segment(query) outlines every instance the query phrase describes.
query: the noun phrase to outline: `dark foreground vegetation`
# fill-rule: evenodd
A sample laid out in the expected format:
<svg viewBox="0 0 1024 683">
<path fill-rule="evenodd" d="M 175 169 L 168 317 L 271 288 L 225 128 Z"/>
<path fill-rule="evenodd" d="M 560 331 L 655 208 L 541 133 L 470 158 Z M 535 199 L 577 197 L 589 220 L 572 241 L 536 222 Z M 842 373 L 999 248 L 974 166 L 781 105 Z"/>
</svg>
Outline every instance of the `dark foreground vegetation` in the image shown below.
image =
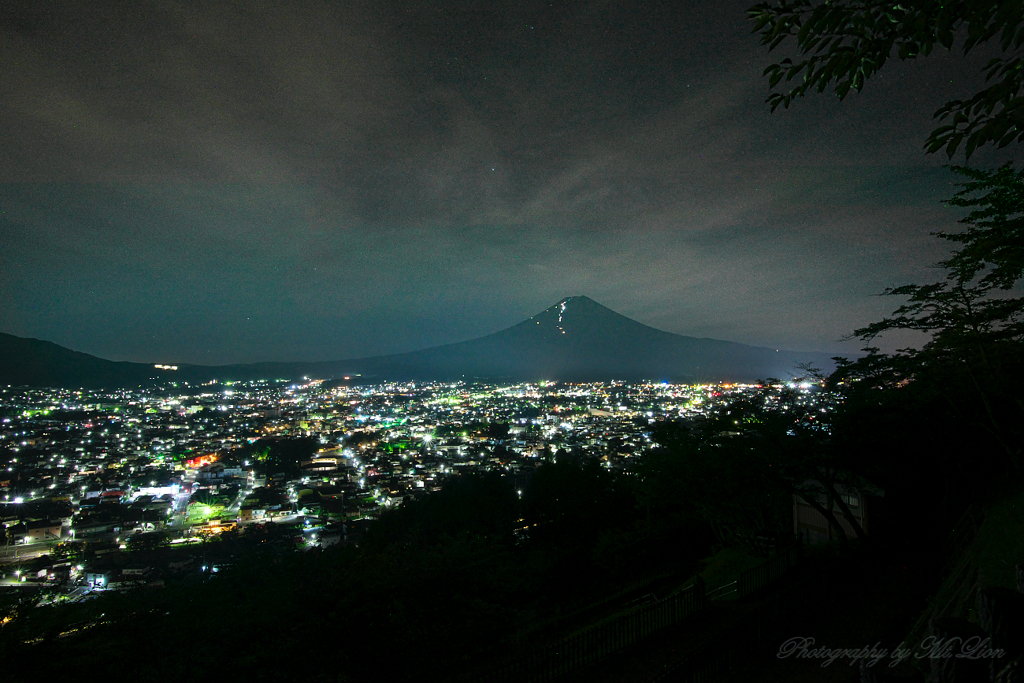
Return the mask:
<svg viewBox="0 0 1024 683">
<path fill-rule="evenodd" d="M 39 608 L 8 594 L 4 612 L 12 618 L 0 630 L 0 663 L 11 681 L 53 680 L 70 674 L 79 679 L 174 680 L 200 675 L 205 679 L 264 680 L 467 679 L 628 609 L 637 597 L 677 589 L 706 565 L 701 561 L 727 545 L 764 558 L 793 539 L 793 497 L 811 497 L 808 481 L 837 490 L 864 480 L 880 491 L 869 535 L 805 550 L 816 573 L 833 571 L 836 564 L 861 567 L 837 586 L 825 580 L 814 590 L 832 603 L 809 606 L 804 627 L 831 634 L 835 622 L 862 621 L 857 638 L 900 640 L 910 632 L 947 576 L 948 535 L 970 505 L 985 510 L 1020 492 L 1019 452 L 1005 444 L 1021 443 L 1014 411 L 1020 407 L 1012 377 L 1021 376 L 1021 354 L 986 352 L 1001 370 L 971 383 L 967 363 L 919 366 L 913 381 L 890 384 L 890 369 L 872 375 L 874 358 L 849 366 L 829 380 L 845 400 L 827 414 L 800 406 L 798 391 L 765 389 L 766 402 L 734 404 L 702 422 L 663 424 L 651 435 L 658 446 L 637 458 L 633 469 L 611 472 L 598 461 L 578 461 L 563 452 L 539 468 L 520 494 L 509 477 L 496 473 L 452 478 L 442 491 L 382 515 L 355 545 L 299 552 L 270 528 L 255 527 L 211 541 L 202 550 L 206 563 L 223 565 L 221 572 L 194 574 L 162 587 L 110 594 L 81 604 Z M 995 539 L 1009 553 L 1024 553 L 1020 538 Z M 967 394 L 971 386 L 1007 414 L 985 411 L 984 402 Z M 851 600 L 883 611 L 857 617 Z"/>
</svg>

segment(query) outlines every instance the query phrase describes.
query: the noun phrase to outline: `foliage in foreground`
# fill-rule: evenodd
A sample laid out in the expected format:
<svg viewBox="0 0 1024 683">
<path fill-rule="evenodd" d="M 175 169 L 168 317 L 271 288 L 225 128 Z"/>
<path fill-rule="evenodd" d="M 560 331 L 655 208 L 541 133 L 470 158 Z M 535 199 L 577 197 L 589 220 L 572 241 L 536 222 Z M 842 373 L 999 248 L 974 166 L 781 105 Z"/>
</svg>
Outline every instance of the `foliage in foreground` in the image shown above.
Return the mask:
<svg viewBox="0 0 1024 683">
<path fill-rule="evenodd" d="M 298 675 L 315 680 L 360 680 L 386 672 L 391 681 L 465 671 L 479 662 L 506 658 L 513 638 L 545 638 L 531 627 L 614 592 L 624 583 L 670 568 L 682 575 L 698 570 L 698 558 L 707 555 L 713 539 L 704 526 L 681 512 L 651 524 L 643 516 L 632 479 L 595 464 L 558 463 L 541 466 L 520 499 L 508 480 L 497 474 L 460 476 L 438 493 L 387 514 L 369 530 L 360 547 L 339 547 L 305 553 L 258 550 L 275 544 L 262 544 L 238 558 L 235 566 L 205 580 L 107 596 L 81 604 L 50 608 L 22 608 L 0 631 L 0 657 L 24 680 L 48 678 L 73 669 L 80 678 L 115 674 L 152 680 L 180 679 L 197 671 L 236 680 L 294 679 Z"/>
</svg>

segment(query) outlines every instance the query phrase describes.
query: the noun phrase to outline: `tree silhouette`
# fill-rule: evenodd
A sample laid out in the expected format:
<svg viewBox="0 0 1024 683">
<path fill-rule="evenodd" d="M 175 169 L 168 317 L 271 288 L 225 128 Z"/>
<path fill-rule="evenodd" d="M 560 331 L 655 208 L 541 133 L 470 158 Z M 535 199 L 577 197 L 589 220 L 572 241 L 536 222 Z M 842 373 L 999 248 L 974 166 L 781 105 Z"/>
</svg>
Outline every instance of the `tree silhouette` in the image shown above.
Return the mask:
<svg viewBox="0 0 1024 683">
<path fill-rule="evenodd" d="M 968 160 L 975 149 L 988 143 L 1002 148 L 1014 141 L 1024 141 L 1024 59 L 1019 52 L 1024 40 L 1024 3 L 1020 0 L 929 0 L 896 4 L 890 0 L 773 0 L 755 5 L 747 11 L 762 42 L 772 50 L 793 38 L 800 57 L 784 59 L 764 69 L 771 87 L 798 80 L 787 92 L 772 93 L 767 100 L 773 111 L 780 106 L 788 108 L 793 101 L 809 92 L 822 92 L 830 85 L 841 100 L 852 90 L 859 92 L 893 55 L 902 60 L 928 56 L 937 45 L 952 51 L 959 35 L 966 36 L 959 50 L 965 55 L 978 46 L 996 42 L 1003 54 L 990 60 L 984 69 L 987 86 L 965 100 L 949 100 L 933 116 L 947 123 L 933 130 L 924 145 L 929 153 L 944 149 L 951 158 L 962 143 Z"/>
<path fill-rule="evenodd" d="M 968 226 L 964 232 L 940 236 L 964 245 L 940 265 L 947 271 L 942 281 L 926 285 L 908 285 L 886 290 L 885 295 L 906 297 L 908 301 L 887 318 L 855 331 L 852 336 L 870 345 L 877 336 L 893 330 L 914 330 L 930 336 L 921 349 L 907 348 L 887 356 L 869 345 L 867 356 L 852 362 L 840 361 L 834 382 L 861 382 L 860 390 L 871 388 L 930 387 L 947 398 L 966 424 L 985 430 L 999 445 L 1014 469 L 1022 471 L 1021 444 L 1024 406 L 1014 381 L 1021 374 L 1024 348 L 1024 297 L 1011 296 L 1024 271 L 1024 177 L 1005 167 L 993 172 L 956 167 L 956 171 L 971 179 L 949 203 L 976 208 L 960 222 Z"/>
<path fill-rule="evenodd" d="M 822 413 L 818 403 L 802 402 L 796 390 L 764 383 L 761 390 L 751 397 L 732 402 L 688 429 L 669 423 L 658 430 L 655 438 L 661 447 L 646 457 L 640 475 L 657 489 L 673 481 L 675 492 L 694 506 L 724 543 L 742 545 L 756 552 L 765 553 L 771 543 L 789 538 L 792 523 L 791 500 L 796 495 L 826 518 L 841 546 L 846 547 L 846 533 L 839 518 L 843 517 L 860 540 L 866 535 L 840 493 L 846 488 L 860 488 L 864 482 L 863 474 L 843 450 L 835 448 L 830 435 L 831 412 Z"/>
</svg>

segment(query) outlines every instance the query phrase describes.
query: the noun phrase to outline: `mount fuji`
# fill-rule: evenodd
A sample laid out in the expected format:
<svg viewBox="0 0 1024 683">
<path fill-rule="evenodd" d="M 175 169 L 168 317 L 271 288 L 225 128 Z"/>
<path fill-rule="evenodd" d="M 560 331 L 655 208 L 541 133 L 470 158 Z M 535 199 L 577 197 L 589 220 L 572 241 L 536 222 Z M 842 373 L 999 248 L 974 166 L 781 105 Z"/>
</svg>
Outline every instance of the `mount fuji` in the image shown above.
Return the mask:
<svg viewBox="0 0 1024 683">
<path fill-rule="evenodd" d="M 507 329 L 476 339 L 403 354 L 329 364 L 350 374 L 387 378 L 434 379 L 475 378 L 485 379 L 589 381 L 614 379 L 633 380 L 645 379 L 681 382 L 748 381 L 769 377 L 788 378 L 802 373 L 797 364 L 810 364 L 827 371 L 835 366 L 829 354 L 777 350 L 712 339 L 683 336 L 658 330 L 623 316 L 583 295 L 564 299 L 540 313 Z"/>
<path fill-rule="evenodd" d="M 174 366 L 109 361 L 47 342 L 0 333 L 0 384 L 79 387 L 132 386 L 170 380 L 197 382 L 205 381 L 312 377 L 325 379 L 358 376 L 360 382 L 420 380 L 553 381 L 645 380 L 682 382 L 752 381 L 769 377 L 788 378 L 802 374 L 797 365 L 810 364 L 829 372 L 835 366 L 829 354 L 778 350 L 719 340 L 678 335 L 655 329 L 619 314 L 585 296 L 567 297 L 549 308 L 509 328 L 476 339 L 399 354 L 329 362 L 267 363 L 209 366 L 181 364 Z"/>
</svg>

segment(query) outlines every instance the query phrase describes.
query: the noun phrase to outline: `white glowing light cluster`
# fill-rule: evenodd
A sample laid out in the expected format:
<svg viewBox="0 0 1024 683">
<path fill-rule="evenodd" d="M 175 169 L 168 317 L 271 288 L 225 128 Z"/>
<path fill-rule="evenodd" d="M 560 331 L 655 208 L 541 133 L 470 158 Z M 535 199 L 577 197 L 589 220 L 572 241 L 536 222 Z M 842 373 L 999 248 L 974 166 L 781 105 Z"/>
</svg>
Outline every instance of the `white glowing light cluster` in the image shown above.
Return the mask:
<svg viewBox="0 0 1024 683">
<path fill-rule="evenodd" d="M 561 325 L 564 313 L 566 309 L 568 303 L 571 299 L 566 299 L 565 301 L 561 302 L 560 307 L 557 326 L 563 335 L 566 333 L 564 329 Z"/>
</svg>

